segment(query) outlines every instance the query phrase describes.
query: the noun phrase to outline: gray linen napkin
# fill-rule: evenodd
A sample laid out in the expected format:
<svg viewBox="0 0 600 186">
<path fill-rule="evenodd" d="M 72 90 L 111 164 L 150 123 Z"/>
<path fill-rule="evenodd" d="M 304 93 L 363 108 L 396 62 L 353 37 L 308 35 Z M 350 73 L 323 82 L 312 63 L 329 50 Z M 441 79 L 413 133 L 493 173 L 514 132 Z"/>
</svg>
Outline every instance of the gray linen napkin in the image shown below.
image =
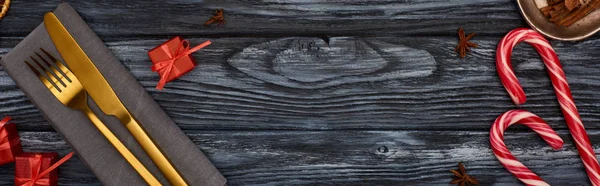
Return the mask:
<svg viewBox="0 0 600 186">
<path fill-rule="evenodd" d="M 210 185 L 221 186 L 225 185 L 226 180 L 198 148 L 178 127 L 111 52 L 70 5 L 62 2 L 54 12 L 87 54 L 107 80 L 123 103 L 138 120 L 185 178 L 190 185 Z M 141 185 L 146 184 L 143 180 L 118 152 L 93 125 L 83 113 L 66 107 L 57 100 L 45 87 L 24 62 L 42 47 L 56 57 L 60 57 L 46 31 L 43 22 L 10 52 L 1 58 L 0 63 L 20 88 L 38 108 L 46 118 L 71 146 L 90 169 L 104 185 Z M 163 184 L 168 185 L 167 181 L 123 125 L 114 117 L 104 115 L 89 98 L 89 104 L 98 116 L 138 158 Z"/>
</svg>

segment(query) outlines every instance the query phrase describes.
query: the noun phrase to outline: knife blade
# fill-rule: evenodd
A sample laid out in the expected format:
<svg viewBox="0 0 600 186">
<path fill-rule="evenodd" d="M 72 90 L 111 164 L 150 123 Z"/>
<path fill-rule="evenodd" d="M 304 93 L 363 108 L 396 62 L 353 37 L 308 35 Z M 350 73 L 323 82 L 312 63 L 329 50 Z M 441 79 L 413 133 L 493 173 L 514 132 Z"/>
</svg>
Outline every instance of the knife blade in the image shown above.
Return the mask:
<svg viewBox="0 0 600 186">
<path fill-rule="evenodd" d="M 79 80 L 92 99 L 105 114 L 115 116 L 121 121 L 134 137 L 169 181 L 173 185 L 187 185 L 179 173 L 156 145 L 155 143 L 122 103 L 105 78 L 64 26 L 51 11 L 44 16 L 44 23 L 47 31 L 51 39 L 59 53 L 70 69 Z"/>
<path fill-rule="evenodd" d="M 127 123 L 127 117 L 122 116 L 118 116 L 116 111 L 120 109 L 127 109 L 121 104 L 115 104 L 121 102 L 116 95 L 106 80 L 93 63 L 66 29 L 53 13 L 47 13 L 44 17 L 45 26 L 49 35 L 61 56 L 67 64 L 69 68 L 81 82 L 85 90 L 94 90 L 92 91 L 88 91 L 88 93 L 104 113 L 108 115 L 115 115 L 122 122 Z"/>
</svg>

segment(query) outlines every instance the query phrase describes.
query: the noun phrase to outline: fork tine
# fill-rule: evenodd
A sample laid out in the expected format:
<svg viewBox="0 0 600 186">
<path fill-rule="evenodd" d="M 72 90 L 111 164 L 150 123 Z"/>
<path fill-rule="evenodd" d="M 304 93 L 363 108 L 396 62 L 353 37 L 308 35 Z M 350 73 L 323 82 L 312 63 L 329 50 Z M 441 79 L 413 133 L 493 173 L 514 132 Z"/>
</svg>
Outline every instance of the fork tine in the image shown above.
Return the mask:
<svg viewBox="0 0 600 186">
<path fill-rule="evenodd" d="M 32 66 L 30 62 L 26 61 L 25 62 L 25 63 L 38 77 L 46 87 L 52 91 L 53 88 L 59 92 L 63 92 L 62 91 L 55 83 L 52 83 L 48 76 L 37 69 L 33 66 Z"/>
<path fill-rule="evenodd" d="M 66 77 L 66 78 L 68 82 L 72 82 L 72 77 L 71 79 L 69 75 L 67 75 L 69 70 L 65 67 L 64 69 L 63 67 L 64 65 L 58 60 L 54 57 L 48 52 L 45 49 L 41 48 L 40 49 L 46 56 L 48 58 L 53 62 L 52 65 L 47 61 L 43 58 L 36 52 L 36 56 L 37 54 L 49 67 L 52 66 L 64 77 Z"/>
<path fill-rule="evenodd" d="M 41 75 L 39 71 L 32 66 L 28 61 L 25 61 L 25 63 L 37 76 Z"/>
<path fill-rule="evenodd" d="M 56 74 L 52 73 L 37 60 L 32 56 L 29 57 L 38 65 L 38 66 L 41 70 L 45 71 L 48 76 L 49 80 L 57 85 L 58 88 L 58 83 L 62 84 L 63 87 L 66 87 L 66 85 Z M 52 78 L 53 77 L 55 78 Z"/>
</svg>

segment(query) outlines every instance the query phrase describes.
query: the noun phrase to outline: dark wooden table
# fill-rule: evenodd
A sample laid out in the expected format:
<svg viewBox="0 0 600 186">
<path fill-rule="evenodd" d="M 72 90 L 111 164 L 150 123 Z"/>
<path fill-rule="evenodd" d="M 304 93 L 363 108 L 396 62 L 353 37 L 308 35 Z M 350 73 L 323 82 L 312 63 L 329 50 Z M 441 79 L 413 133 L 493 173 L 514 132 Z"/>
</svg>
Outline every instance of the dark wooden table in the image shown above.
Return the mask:
<svg viewBox="0 0 600 186">
<path fill-rule="evenodd" d="M 516 2 L 511 0 L 414 0 L 336 3 L 293 1 L 267 1 L 167 0 L 161 1 L 127 0 L 78 1 L 68 0 L 144 87 L 210 159 L 232 185 L 448 185 L 458 161 L 465 162 L 468 171 L 484 185 L 522 185 L 495 158 L 490 150 L 488 131 L 494 119 L 504 112 L 518 107 L 511 102 L 496 73 L 495 54 L 497 44 L 503 35 L 514 28 L 527 26 L 518 12 Z M 555 152 L 535 134 L 523 126 L 511 128 L 506 140 L 509 147 L 518 158 L 552 185 L 590 185 L 561 113 L 544 66 L 535 51 L 526 44 L 516 46 L 512 60 L 516 71 L 528 95 L 528 102 L 521 107 L 543 117 L 566 140 L 565 148 Z M 562 62 L 583 120 L 597 153 L 600 147 L 600 75 L 600 36 L 594 36 L 581 42 L 552 42 Z M 27 151 L 55 151 L 65 154 L 71 150 L 4 71 L 0 71 L 0 115 L 11 115 L 18 124 L 24 147 Z M 155 90 L 158 74 L 151 72 L 147 51 L 168 39 L 181 34 L 194 45 L 209 39 L 214 43 L 194 55 L 199 64 L 194 71 L 167 85 L 163 91 Z M 43 14 L 54 9 L 59 1 L 14 0 L 8 14 L 0 23 L 0 55 L 7 53 L 42 21 Z M 100 184 L 79 159 L 75 158 L 60 168 L 60 185 Z M 459 27 L 478 34 L 472 40 L 480 46 L 461 60 L 453 50 L 457 42 L 456 32 Z M 205 27 L 204 23 L 218 7 L 225 9 L 226 25 Z M 12 185 L 14 164 L 0 166 L 0 185 Z"/>
</svg>

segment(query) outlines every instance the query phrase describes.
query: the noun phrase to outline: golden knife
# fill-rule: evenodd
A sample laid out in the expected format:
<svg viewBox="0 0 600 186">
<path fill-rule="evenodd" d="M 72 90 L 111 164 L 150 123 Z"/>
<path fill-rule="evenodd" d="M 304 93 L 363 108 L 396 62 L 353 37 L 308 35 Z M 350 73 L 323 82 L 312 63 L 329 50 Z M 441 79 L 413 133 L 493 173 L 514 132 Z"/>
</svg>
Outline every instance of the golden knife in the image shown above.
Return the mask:
<svg viewBox="0 0 600 186">
<path fill-rule="evenodd" d="M 37 52 L 35 52 L 37 59 L 30 55 L 31 64 L 28 59 L 25 62 L 50 92 L 64 105 L 69 108 L 83 112 L 98 130 L 115 148 L 146 182 L 149 186 L 163 186 L 146 168 L 135 156 L 112 132 L 109 128 L 105 126 L 102 122 L 90 108 L 87 103 L 88 94 L 87 93 L 78 79 L 71 71 L 52 55 L 42 48 L 40 48 L 43 55 L 41 55 Z M 37 64 L 39 69 L 34 68 L 32 64 Z M 45 63 L 48 68 L 44 67 L 41 63 Z M 51 64 L 56 64 L 53 68 Z"/>
<path fill-rule="evenodd" d="M 116 116 L 126 127 L 169 181 L 172 185 L 183 186 L 187 185 L 183 178 L 164 154 L 160 150 L 155 143 L 122 103 L 113 90 L 94 64 L 54 14 L 50 12 L 45 14 L 44 19 L 44 23 L 48 33 L 60 55 L 74 74 L 80 81 L 87 92 L 105 114 Z"/>
</svg>

